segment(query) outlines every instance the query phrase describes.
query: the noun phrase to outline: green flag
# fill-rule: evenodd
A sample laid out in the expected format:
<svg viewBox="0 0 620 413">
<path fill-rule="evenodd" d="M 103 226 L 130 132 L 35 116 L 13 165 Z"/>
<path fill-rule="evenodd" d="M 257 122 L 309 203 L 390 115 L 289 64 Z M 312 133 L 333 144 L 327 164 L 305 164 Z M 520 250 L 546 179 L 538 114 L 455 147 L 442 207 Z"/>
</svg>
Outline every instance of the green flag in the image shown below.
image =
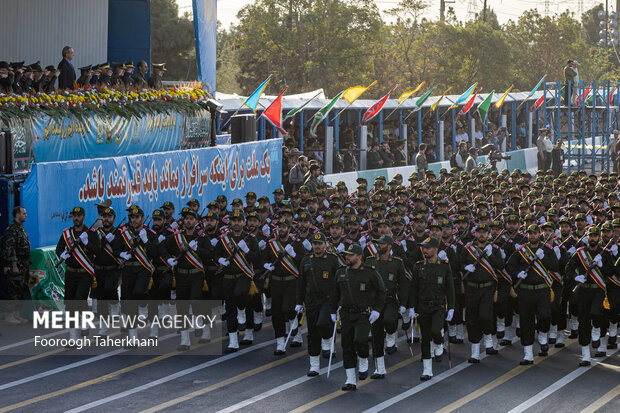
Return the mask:
<svg viewBox="0 0 620 413">
<path fill-rule="evenodd" d="M 492 98 L 494 94 L 494 90 L 493 90 L 484 101 L 479 104 L 477 108 L 477 112 L 479 113 L 481 121 L 484 123 L 487 117 Z"/>
<path fill-rule="evenodd" d="M 417 99 L 414 104 L 415 106 L 413 111 L 417 111 L 421 109 L 424 103 L 435 89 L 436 87 L 436 86 L 430 89 Z"/>
<path fill-rule="evenodd" d="M 341 97 L 344 92 L 344 90 L 338 94 L 327 104 L 320 109 L 315 116 L 311 128 L 311 132 L 310 130 L 312 136 L 316 136 L 316 129 L 320 123 L 324 120 L 335 104 Z"/>
<path fill-rule="evenodd" d="M 320 92 L 316 94 L 316 95 L 300 106 L 289 111 L 285 116 L 283 120 L 285 120 L 296 115 L 298 113 L 306 106 L 320 95 L 323 92 Z"/>
</svg>

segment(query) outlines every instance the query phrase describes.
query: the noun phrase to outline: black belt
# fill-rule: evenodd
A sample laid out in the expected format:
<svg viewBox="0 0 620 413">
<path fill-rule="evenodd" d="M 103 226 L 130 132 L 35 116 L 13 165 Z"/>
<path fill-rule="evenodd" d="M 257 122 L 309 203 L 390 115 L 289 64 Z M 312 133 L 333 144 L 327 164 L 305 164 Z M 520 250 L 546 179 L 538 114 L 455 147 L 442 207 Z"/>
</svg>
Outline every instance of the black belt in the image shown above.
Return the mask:
<svg viewBox="0 0 620 413">
<path fill-rule="evenodd" d="M 548 288 L 547 284 L 543 283 L 541 284 L 522 284 L 521 283 L 520 288 L 528 290 L 538 290 L 546 288 Z"/>
<path fill-rule="evenodd" d="M 155 271 L 159 272 L 163 272 L 167 271 L 168 267 L 164 266 L 159 266 L 161 267 L 157 267 L 156 266 Z"/>
<path fill-rule="evenodd" d="M 370 314 L 370 311 L 367 309 L 362 309 L 355 307 L 344 307 L 340 309 L 342 310 L 341 311 L 345 313 L 353 313 L 366 315 Z"/>
<path fill-rule="evenodd" d="M 239 273 L 235 274 L 224 274 L 223 277 L 225 279 L 236 279 L 240 278 L 240 277 L 245 274 Z"/>
<path fill-rule="evenodd" d="M 140 262 L 136 261 L 127 261 L 122 265 L 125 267 L 139 267 L 143 265 Z"/>
<path fill-rule="evenodd" d="M 493 285 L 495 283 L 490 281 L 488 282 L 482 283 L 478 283 L 470 281 L 466 281 L 466 285 L 470 287 L 477 288 L 482 289 L 480 288 L 485 288 Z"/>
<path fill-rule="evenodd" d="M 177 274 L 183 274 L 188 275 L 193 274 L 202 273 L 204 272 L 196 268 L 185 269 L 181 268 L 177 268 L 176 270 Z"/>
<path fill-rule="evenodd" d="M 82 267 L 76 268 L 67 266 L 66 270 L 68 271 L 66 272 L 83 273 L 87 273 L 87 271 L 83 268 Z"/>
<path fill-rule="evenodd" d="M 296 277 L 292 275 L 286 276 L 271 275 L 271 279 L 273 280 L 282 281 L 288 281 L 295 280 L 296 278 Z"/>
<path fill-rule="evenodd" d="M 422 301 L 422 304 L 428 307 L 438 306 L 442 306 L 445 305 L 445 301 Z"/>
<path fill-rule="evenodd" d="M 600 288 L 596 283 L 584 283 L 580 285 L 582 286 L 581 287 L 589 289 L 593 289 Z"/>
<path fill-rule="evenodd" d="M 96 270 L 101 271 L 108 271 L 116 269 L 118 269 L 118 265 L 114 265 L 104 266 L 96 265 L 95 268 Z"/>
</svg>

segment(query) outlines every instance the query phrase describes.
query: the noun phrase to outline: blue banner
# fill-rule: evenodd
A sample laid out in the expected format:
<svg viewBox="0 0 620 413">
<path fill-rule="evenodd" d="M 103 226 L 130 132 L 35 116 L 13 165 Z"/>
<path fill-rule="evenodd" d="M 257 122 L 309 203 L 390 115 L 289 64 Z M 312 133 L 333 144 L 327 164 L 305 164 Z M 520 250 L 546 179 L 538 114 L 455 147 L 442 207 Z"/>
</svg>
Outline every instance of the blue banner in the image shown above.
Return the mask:
<svg viewBox="0 0 620 413">
<path fill-rule="evenodd" d="M 221 194 L 226 195 L 230 202 L 233 198 L 244 198 L 245 194 L 251 191 L 271 197 L 273 190 L 282 186 L 282 139 L 269 140 L 235 145 L 120 157 L 62 162 L 37 163 L 32 165 L 32 171 L 20 189 L 22 204 L 28 212 L 28 219 L 25 224 L 33 248 L 57 244 L 63 229 L 72 224 L 69 213 L 74 206 L 83 206 L 86 211 L 86 224 L 91 225 L 97 216 L 96 203 L 110 198 L 117 215 L 117 223 L 126 215 L 125 211 L 131 204 L 137 204 L 148 214 L 168 201 L 175 203 L 177 215 L 189 199 L 196 198 L 201 202 L 201 209 Z"/>
<path fill-rule="evenodd" d="M 198 66 L 198 79 L 205 84 L 208 90 L 213 94 L 216 89 L 216 48 L 217 26 L 217 9 L 216 0 L 193 0 L 193 11 L 195 31 L 197 64 Z"/>
</svg>

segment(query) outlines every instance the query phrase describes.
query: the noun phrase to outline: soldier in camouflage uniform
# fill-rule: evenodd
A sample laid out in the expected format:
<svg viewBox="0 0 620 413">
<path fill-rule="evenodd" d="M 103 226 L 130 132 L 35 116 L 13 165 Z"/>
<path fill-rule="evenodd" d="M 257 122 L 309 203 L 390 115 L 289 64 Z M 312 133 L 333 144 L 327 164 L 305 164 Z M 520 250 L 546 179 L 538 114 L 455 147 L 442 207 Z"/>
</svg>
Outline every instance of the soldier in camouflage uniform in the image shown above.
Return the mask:
<svg viewBox="0 0 620 413">
<path fill-rule="evenodd" d="M 21 301 L 25 300 L 28 286 L 29 271 L 30 245 L 29 238 L 22 224 L 26 221 L 27 215 L 25 208 L 18 206 L 13 209 L 13 221 L 6 230 L 4 235 L 6 246 L 6 260 L 8 268 L 7 276 L 9 300 L 17 300 Z M 15 325 L 28 322 L 27 320 L 20 317 L 19 312 L 20 304 L 17 302 L 11 304 L 8 309 L 9 313 L 5 319 L 5 322 L 10 325 Z"/>
</svg>

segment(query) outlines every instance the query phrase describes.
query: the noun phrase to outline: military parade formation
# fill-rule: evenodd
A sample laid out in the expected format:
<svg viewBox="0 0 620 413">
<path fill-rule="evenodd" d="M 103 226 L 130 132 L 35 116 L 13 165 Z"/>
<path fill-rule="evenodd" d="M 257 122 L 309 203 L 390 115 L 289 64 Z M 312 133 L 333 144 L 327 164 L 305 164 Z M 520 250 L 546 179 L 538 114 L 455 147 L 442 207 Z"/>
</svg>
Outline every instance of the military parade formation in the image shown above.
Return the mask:
<svg viewBox="0 0 620 413">
<path fill-rule="evenodd" d="M 423 364 L 422 381 L 433 378 L 433 363 L 440 363 L 451 345 L 471 344 L 469 363 L 481 363 L 481 351 L 490 356 L 519 339 L 523 350 L 522 365 L 533 364 L 535 354 L 547 356 L 550 346 L 563 347 L 567 338 L 577 338 L 581 347 L 580 366 L 589 366 L 593 352 L 598 357 L 617 347 L 617 328 L 620 317 L 620 205 L 617 173 L 590 175 L 583 171 L 554 176 L 540 171 L 534 179 L 528 172 L 475 170 L 471 173 L 442 169 L 437 176 L 427 169 L 421 182 L 413 172 L 407 184 L 399 174 L 389 182 L 381 175 L 372 184 L 359 177 L 357 188 L 349 188 L 341 181 L 332 188 L 311 174 L 307 183 L 288 196 L 279 188 L 269 197 L 248 191 L 244 200 L 218 195 L 214 201 L 192 199 L 177 212 L 175 204 L 167 202 L 147 216 L 139 205 L 131 205 L 121 221 L 108 200 L 97 205 L 99 217 L 86 217 L 82 206 L 71 210 L 73 225 L 62 232 L 55 251 L 65 265 L 65 299 L 74 311 L 87 310 L 89 297 L 96 299 L 98 314 L 189 314 L 205 313 L 207 300 L 219 301 L 228 339 L 226 354 L 253 343 L 254 333 L 262 328 L 264 317 L 270 315 L 275 338 L 274 356 L 284 355 L 288 346 L 301 347 L 305 330 L 311 377 L 319 375 L 322 360 L 330 366 L 339 338 L 346 378 L 343 390 L 355 390 L 358 380 L 386 378 L 386 358 L 397 351 L 399 326 L 411 348 L 419 341 Z M 212 338 L 209 327 L 180 330 L 179 352 L 191 349 L 193 335 L 203 344 Z M 70 329 L 70 338 L 88 335 L 89 331 Z M 127 337 L 138 337 L 137 328 L 126 328 Z M 8 260 L 19 268 L 19 257 L 13 253 Z M 149 337 L 158 337 L 157 326 L 151 325 Z M 95 334 L 106 337 L 109 333 L 104 326 Z"/>
</svg>

